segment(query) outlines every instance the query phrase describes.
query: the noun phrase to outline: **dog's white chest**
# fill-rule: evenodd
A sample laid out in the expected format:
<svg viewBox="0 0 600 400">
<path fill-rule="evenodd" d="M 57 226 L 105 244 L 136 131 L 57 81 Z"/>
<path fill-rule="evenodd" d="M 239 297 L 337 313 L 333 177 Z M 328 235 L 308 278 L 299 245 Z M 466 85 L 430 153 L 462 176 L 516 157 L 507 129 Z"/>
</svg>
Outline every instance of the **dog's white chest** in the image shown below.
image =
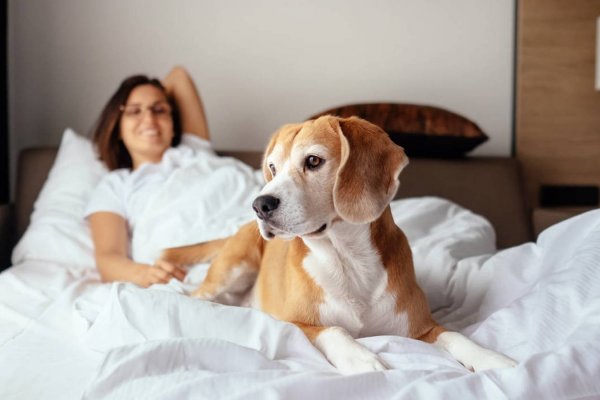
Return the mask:
<svg viewBox="0 0 600 400">
<path fill-rule="evenodd" d="M 351 235 L 345 237 L 351 238 L 346 242 L 338 238 L 332 242 L 325 240 L 308 242 L 311 252 L 304 259 L 303 267 L 323 290 L 324 296 L 323 303 L 319 306 L 320 323 L 325 326 L 342 326 L 354 337 L 367 336 L 378 334 L 391 334 L 407 336 L 408 330 L 408 323 L 405 313 L 396 313 L 396 296 L 388 290 L 388 275 L 376 250 L 372 247 L 369 230 L 358 230 Z"/>
</svg>

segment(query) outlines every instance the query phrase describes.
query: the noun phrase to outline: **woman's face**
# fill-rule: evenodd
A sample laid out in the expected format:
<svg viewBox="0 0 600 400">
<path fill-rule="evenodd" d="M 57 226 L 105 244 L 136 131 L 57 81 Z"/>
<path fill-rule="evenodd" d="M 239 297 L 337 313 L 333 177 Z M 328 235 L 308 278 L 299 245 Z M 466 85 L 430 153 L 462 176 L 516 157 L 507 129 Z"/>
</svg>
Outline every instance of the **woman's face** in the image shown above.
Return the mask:
<svg viewBox="0 0 600 400">
<path fill-rule="evenodd" d="M 156 163 L 160 161 L 163 154 L 171 145 L 174 134 L 171 113 L 171 108 L 164 93 L 158 88 L 149 84 L 145 84 L 136 87 L 130 94 L 123 108 L 120 122 L 120 135 L 132 159 L 134 169 L 147 162 Z"/>
</svg>

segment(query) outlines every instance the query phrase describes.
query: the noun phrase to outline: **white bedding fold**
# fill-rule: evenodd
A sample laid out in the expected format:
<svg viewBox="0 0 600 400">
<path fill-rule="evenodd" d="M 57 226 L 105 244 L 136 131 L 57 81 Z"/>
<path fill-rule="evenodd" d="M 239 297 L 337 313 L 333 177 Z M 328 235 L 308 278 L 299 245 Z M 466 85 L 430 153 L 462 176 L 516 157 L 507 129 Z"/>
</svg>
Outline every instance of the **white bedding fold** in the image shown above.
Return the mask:
<svg viewBox="0 0 600 400">
<path fill-rule="evenodd" d="M 493 228 L 486 220 L 443 199 L 422 198 L 397 201 L 392 204 L 393 217 L 406 233 L 413 250 L 417 276 L 438 319 L 447 326 L 461 331 L 481 344 L 505 353 L 520 362 L 517 368 L 470 374 L 447 354 L 427 344 L 406 338 L 386 336 L 364 338 L 359 341 L 380 355 L 393 369 L 387 371 L 356 376 L 340 376 L 295 326 L 274 319 L 258 311 L 203 302 L 184 296 L 203 278 L 207 265 L 195 266 L 184 283 L 174 282 L 144 290 L 129 284 L 101 284 L 93 266 L 76 259 L 70 264 L 29 257 L 0 275 L 0 399 L 41 398 L 165 398 L 288 398 L 410 398 L 572 398 L 599 395 L 600 337 L 600 211 L 591 212 L 552 227 L 541 235 L 537 242 L 495 252 Z M 231 177 L 231 191 L 214 206 L 206 203 L 192 206 L 206 217 L 182 227 L 183 220 L 158 224 L 178 209 L 190 205 L 180 198 L 183 188 L 176 177 L 155 201 L 156 208 L 149 212 L 138 250 L 150 258 L 166 243 L 199 240 L 227 235 L 251 216 L 249 210 L 220 215 L 227 207 L 240 207 L 251 199 L 257 189 L 255 173 L 225 159 L 211 166 Z M 199 186 L 214 191 L 216 182 L 208 178 Z M 78 254 L 66 248 L 65 254 Z M 247 182 L 240 188 L 235 182 Z M 224 217 L 228 225 L 218 223 Z"/>
<path fill-rule="evenodd" d="M 113 398 L 139 397 L 174 398 L 204 396 L 211 398 L 306 398 L 314 395 L 335 398 L 570 398 L 600 394 L 600 385 L 596 376 L 600 368 L 600 346 L 597 339 L 600 327 L 600 210 L 556 226 L 541 237 L 537 245 L 530 244 L 500 252 L 492 256 L 466 259 L 462 268 L 456 268 L 454 276 L 455 289 L 485 284 L 472 299 L 465 295 L 464 303 L 473 308 L 473 301 L 480 305 L 475 314 L 476 322 L 462 330 L 478 342 L 507 354 L 520 362 L 519 367 L 472 374 L 465 370 L 446 354 L 427 344 L 401 337 L 376 337 L 361 339 L 362 343 L 378 353 L 394 369 L 384 372 L 352 377 L 340 377 L 294 326 L 274 320 L 257 311 L 199 302 L 163 291 L 146 291 L 129 286 L 117 286 L 112 292 L 110 308 L 119 310 L 102 313 L 89 333 L 88 340 L 107 344 L 105 349 L 111 348 L 97 378 L 86 393 L 90 399 L 101 393 Z M 124 337 L 114 331 L 116 326 L 131 332 Z M 142 311 L 152 309 L 151 316 Z"/>
</svg>

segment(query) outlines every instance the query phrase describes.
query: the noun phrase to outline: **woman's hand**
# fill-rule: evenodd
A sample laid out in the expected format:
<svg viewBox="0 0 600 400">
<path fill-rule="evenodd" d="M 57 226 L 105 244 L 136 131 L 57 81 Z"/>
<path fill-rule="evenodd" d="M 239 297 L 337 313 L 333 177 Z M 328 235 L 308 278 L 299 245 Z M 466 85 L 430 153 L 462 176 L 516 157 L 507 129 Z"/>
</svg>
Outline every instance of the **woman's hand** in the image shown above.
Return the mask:
<svg viewBox="0 0 600 400">
<path fill-rule="evenodd" d="M 180 266 L 158 259 L 153 266 L 148 265 L 144 265 L 137 276 L 134 283 L 135 283 L 142 287 L 148 287 L 154 284 L 166 284 L 173 278 L 183 281 L 186 275 L 186 271 Z"/>
</svg>

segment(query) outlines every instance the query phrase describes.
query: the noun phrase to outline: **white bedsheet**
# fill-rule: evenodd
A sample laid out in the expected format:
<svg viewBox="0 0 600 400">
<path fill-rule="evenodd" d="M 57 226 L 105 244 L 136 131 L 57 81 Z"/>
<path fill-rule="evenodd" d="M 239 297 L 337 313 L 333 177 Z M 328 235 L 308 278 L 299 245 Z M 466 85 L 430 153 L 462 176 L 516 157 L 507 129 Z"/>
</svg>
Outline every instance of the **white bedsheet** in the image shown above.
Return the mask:
<svg viewBox="0 0 600 400">
<path fill-rule="evenodd" d="M 459 330 L 481 344 L 506 354 L 520 362 L 517 368 L 470 373 L 443 352 L 426 343 L 395 336 L 360 338 L 361 342 L 381 356 L 392 367 L 389 371 L 350 376 L 340 375 L 293 325 L 275 320 L 257 310 L 224 306 L 192 299 L 184 295 L 203 278 L 207 265 L 195 266 L 184 283 L 175 282 L 146 289 L 123 283 L 101 284 L 93 266 L 44 260 L 43 253 L 24 259 L 0 275 L 0 399 L 61 398 L 151 398 L 172 399 L 191 398 L 282 399 L 331 398 L 357 399 L 394 398 L 525 398 L 598 398 L 600 387 L 600 210 L 589 212 L 546 230 L 536 242 L 498 252 L 494 251 L 494 232 L 486 220 L 440 198 L 419 198 L 393 202 L 392 209 L 396 222 L 405 230 L 413 249 L 418 279 L 427 294 L 437 319 L 453 329 Z M 233 168 L 231 173 L 247 177 L 235 182 L 250 182 L 238 193 L 252 193 L 256 184 L 247 172 Z M 231 225 L 221 231 L 213 226 L 203 239 L 225 235 L 231 232 Z M 247 212 L 232 210 L 231 221 L 242 223 Z M 182 199 L 163 197 L 160 201 L 165 205 Z M 166 227 L 160 234 L 171 237 Z M 151 246 L 158 246 L 155 235 Z"/>
</svg>

